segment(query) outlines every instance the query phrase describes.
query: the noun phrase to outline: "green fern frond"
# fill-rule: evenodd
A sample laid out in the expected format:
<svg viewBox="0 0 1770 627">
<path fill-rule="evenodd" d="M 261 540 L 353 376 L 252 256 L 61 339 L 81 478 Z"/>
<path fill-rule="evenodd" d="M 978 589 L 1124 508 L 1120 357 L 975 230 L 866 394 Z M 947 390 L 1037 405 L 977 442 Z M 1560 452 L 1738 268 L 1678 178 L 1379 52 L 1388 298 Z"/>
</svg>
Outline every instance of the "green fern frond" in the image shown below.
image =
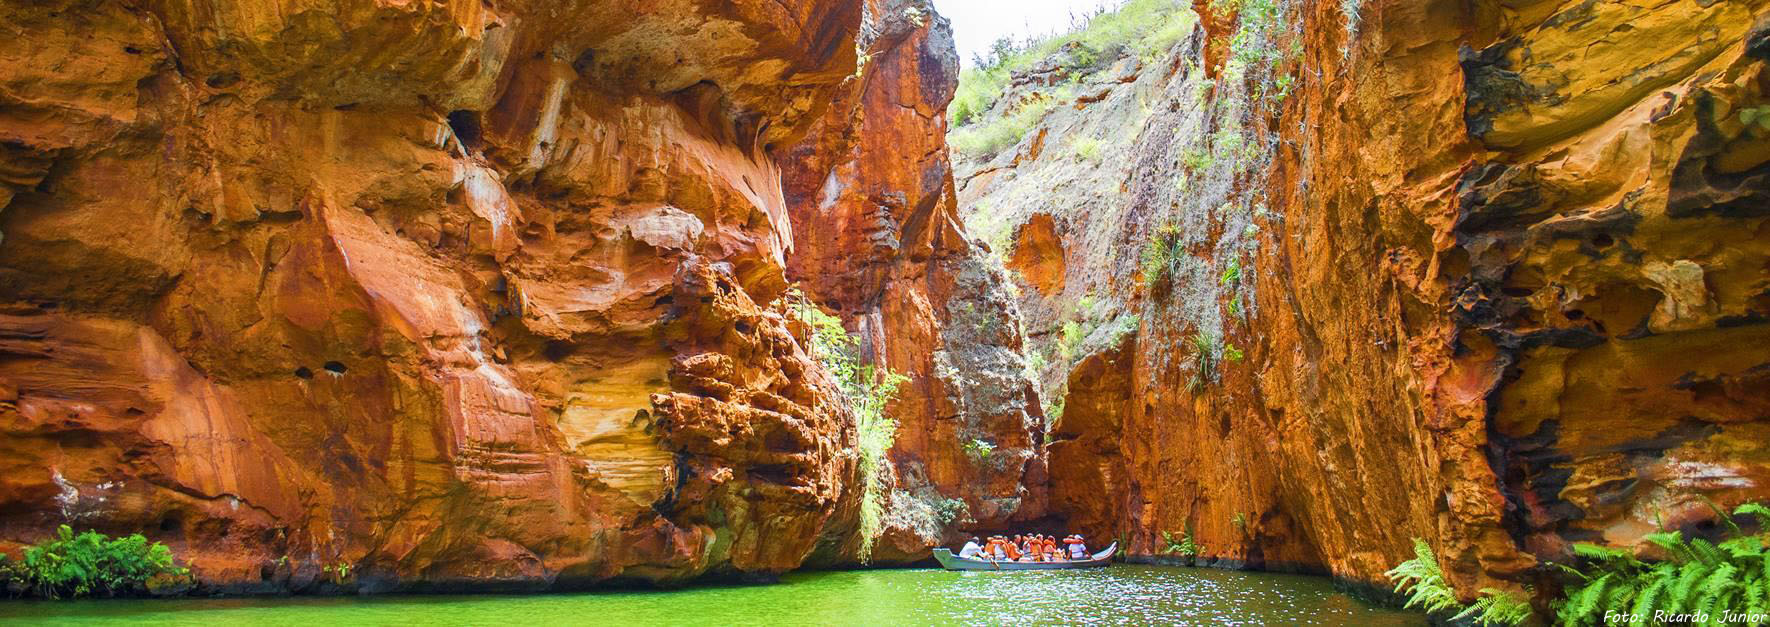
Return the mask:
<svg viewBox="0 0 1770 627">
<path fill-rule="evenodd" d="M 1629 553 L 1624 550 L 1610 548 L 1595 544 L 1582 542 L 1573 544 L 1573 551 L 1576 556 L 1580 557 L 1607 561 L 1620 558 L 1630 557 Z"/>
<path fill-rule="evenodd" d="M 1608 586 L 1600 602 L 1599 613 L 1602 614 L 1627 612 L 1630 608 L 1630 602 L 1636 590 L 1629 582 L 1618 580 L 1615 584 Z"/>
<path fill-rule="evenodd" d="M 1691 556 L 1696 560 L 1712 566 L 1726 562 L 1728 557 L 1714 544 L 1700 538 L 1690 540 L 1688 545 Z"/>
<path fill-rule="evenodd" d="M 1665 590 L 1668 584 L 1668 580 L 1664 578 L 1652 578 L 1648 584 L 1636 593 L 1630 613 L 1632 618 L 1630 625 L 1645 625 L 1648 617 L 1652 615 L 1652 610 L 1656 607 L 1655 603 L 1660 599 L 1661 592 Z"/>
<path fill-rule="evenodd" d="M 1585 623 L 1584 619 L 1595 615 L 1608 586 L 1612 583 L 1614 574 L 1606 573 L 1575 589 L 1561 607 L 1558 616 L 1564 625 L 1577 625 Z"/>
<path fill-rule="evenodd" d="M 1729 554 L 1731 558 L 1735 560 L 1744 559 L 1748 560 L 1757 556 L 1765 554 L 1765 550 L 1762 540 L 1754 536 L 1741 536 L 1724 540 L 1717 545 L 1721 549 Z"/>
<path fill-rule="evenodd" d="M 1665 550 L 1673 557 L 1677 559 L 1684 559 L 1688 557 L 1688 548 L 1681 533 L 1676 531 L 1663 531 L 1645 534 L 1642 539 Z"/>
<path fill-rule="evenodd" d="M 1770 597 L 1770 579 L 1761 579 L 1753 581 L 1748 580 L 1744 588 L 1745 614 L 1770 614 L 1770 602 L 1767 602 L 1767 597 Z"/>
<path fill-rule="evenodd" d="M 1520 599 L 1508 592 L 1492 588 L 1483 588 L 1478 599 L 1453 617 L 1452 621 L 1472 619 L 1475 624 L 1487 627 L 1499 626 L 1514 627 L 1523 623 L 1533 615 L 1533 611 L 1527 600 Z"/>
<path fill-rule="evenodd" d="M 1735 584 L 1733 580 L 1738 570 L 1731 564 L 1724 563 L 1712 569 L 1703 579 L 1697 589 L 1698 600 L 1694 605 L 1698 608 L 1708 607 L 1714 600 L 1729 593 Z"/>
<path fill-rule="evenodd" d="M 1760 503 L 1745 503 L 1736 508 L 1733 513 L 1735 516 L 1748 514 L 1753 516 L 1758 520 L 1761 532 L 1770 532 L 1770 507 Z"/>
<path fill-rule="evenodd" d="M 1707 565 L 1697 562 L 1690 562 L 1681 566 L 1677 578 L 1669 588 L 1665 605 L 1668 610 L 1676 610 L 1690 607 L 1696 596 L 1697 586 L 1709 569 Z"/>
<path fill-rule="evenodd" d="M 1384 575 L 1396 583 L 1395 593 L 1408 595 L 1403 607 L 1410 608 L 1418 607 L 1429 613 L 1436 613 L 1455 608 L 1459 605 L 1454 593 L 1444 580 L 1442 571 L 1430 546 L 1423 539 L 1415 538 L 1414 543 L 1414 559 L 1403 561 Z"/>
</svg>

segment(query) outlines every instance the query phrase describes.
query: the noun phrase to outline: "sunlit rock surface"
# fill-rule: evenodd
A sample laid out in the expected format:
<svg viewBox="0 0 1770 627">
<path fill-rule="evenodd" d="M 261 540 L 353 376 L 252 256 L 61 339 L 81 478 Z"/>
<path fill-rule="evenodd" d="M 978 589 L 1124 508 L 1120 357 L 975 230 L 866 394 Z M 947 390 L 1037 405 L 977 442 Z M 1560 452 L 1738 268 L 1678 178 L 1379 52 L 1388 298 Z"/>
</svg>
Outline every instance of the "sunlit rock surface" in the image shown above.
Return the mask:
<svg viewBox="0 0 1770 627">
<path fill-rule="evenodd" d="M 807 137 L 782 161 L 797 250 L 789 262 L 789 274 L 817 301 L 835 310 L 862 339 L 862 351 L 909 378 L 888 412 L 899 423 L 897 443 L 890 456 L 897 482 L 877 560 L 889 562 L 928 558 L 930 546 L 961 539 L 946 533 L 959 526 L 1001 530 L 1045 514 L 1043 416 L 1022 356 L 1019 314 L 1004 269 L 989 262 L 980 243 L 969 240 L 958 215 L 945 139 L 947 105 L 956 86 L 959 69 L 949 26 L 926 0 L 870 0 L 860 39 L 864 62 Z M 986 456 L 964 449 L 976 440 L 996 447 Z"/>
<path fill-rule="evenodd" d="M 1003 103 L 1047 103 L 1052 111 L 1008 150 L 949 160 L 945 110 L 958 76 L 948 26 L 925 0 L 442 2 L 11 1 L 0 4 L 14 36 L 0 40 L 0 550 L 35 540 L 61 522 L 168 542 L 212 591 L 556 589 L 617 579 L 669 582 L 856 562 L 859 496 L 853 419 L 781 298 L 795 284 L 859 335 L 864 355 L 910 377 L 887 413 L 899 421 L 877 562 L 914 561 L 961 530 L 1073 529 L 1147 559 L 1190 532 L 1210 564 L 1321 571 L 1372 584 L 1426 538 L 1461 593 L 1527 584 L 1552 595 L 1547 567 L 1578 540 L 1629 546 L 1660 524 L 1713 529 L 1711 508 L 1770 497 L 1770 7 L 1762 0 L 1719 2 L 1284 2 L 1287 89 L 1234 131 L 1265 139 L 1224 149 L 1222 106 L 1237 16 L 1210 12 L 1167 49 L 1092 59 L 1084 76 L 1070 50 L 1016 78 Z M 1142 250 L 1151 239 L 1177 243 L 1163 277 L 1147 277 Z"/>
<path fill-rule="evenodd" d="M 1220 128 L 1206 113 L 1226 91 L 1220 69 L 1237 22 L 1198 2 L 1202 28 L 1160 59 L 1124 57 L 1071 84 L 1062 54 L 1014 81 L 1005 103 L 1055 97 L 1053 111 L 1008 150 L 957 159 L 958 194 L 975 233 L 996 243 L 1016 276 L 1032 351 L 1049 356 L 1040 378 L 1047 396 L 1067 399 L 1050 448 L 1052 512 L 1097 537 L 1124 537 L 1133 555 L 1161 556 L 1171 536 L 1190 531 L 1209 562 L 1324 571 L 1371 584 L 1410 554 L 1410 537 L 1431 542 L 1461 594 L 1529 583 L 1552 595 L 1548 560 L 1566 561 L 1576 540 L 1631 546 L 1660 523 L 1712 531 L 1709 498 L 1722 507 L 1770 497 L 1770 245 L 1766 244 L 1770 126 L 1749 122 L 1770 103 L 1770 8 L 1764 3 L 1282 2 L 1301 38 L 1283 70 L 1297 77 L 1285 100 L 1260 114 L 1274 150 L 1252 156 L 1252 177 L 1212 177 L 1228 152 L 1191 152 Z M 1142 281 L 1137 251 L 1170 224 L 1184 246 L 1171 279 Z M 1212 330 L 1246 356 L 1220 362 L 1200 386 L 1196 334 Z M 1223 203 L 1257 189 L 1258 203 Z M 1082 340 L 1064 340 L 1071 323 Z"/>
<path fill-rule="evenodd" d="M 778 302 L 796 237 L 781 183 L 780 148 L 802 139 L 855 70 L 860 2 L 761 1 L 573 2 L 194 2 L 4 2 L 9 35 L 0 52 L 0 539 L 29 543 L 61 522 L 118 533 L 140 531 L 171 546 L 208 586 L 230 591 L 310 590 L 334 582 L 365 590 L 575 586 L 617 577 L 669 582 L 702 575 L 776 574 L 847 541 L 855 520 L 853 422 L 827 377 L 792 334 Z"/>
</svg>

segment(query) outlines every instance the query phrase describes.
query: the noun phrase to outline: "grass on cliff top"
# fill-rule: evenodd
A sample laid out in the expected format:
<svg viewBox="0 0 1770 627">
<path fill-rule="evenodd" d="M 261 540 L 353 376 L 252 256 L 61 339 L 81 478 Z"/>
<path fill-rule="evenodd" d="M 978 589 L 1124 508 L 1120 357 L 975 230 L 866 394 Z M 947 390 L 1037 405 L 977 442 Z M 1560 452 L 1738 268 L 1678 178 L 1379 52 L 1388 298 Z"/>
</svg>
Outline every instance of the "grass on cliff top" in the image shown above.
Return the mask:
<svg viewBox="0 0 1770 627">
<path fill-rule="evenodd" d="M 1190 32 L 1197 19 L 1187 3 L 1176 0 L 1128 0 L 1116 9 L 1078 17 L 1067 32 L 1021 40 L 1005 37 L 994 42 L 989 58 L 974 57 L 971 68 L 961 74 L 958 90 L 947 112 L 954 130 L 954 145 L 969 153 L 978 149 L 1000 149 L 1009 138 L 1016 142 L 1050 107 L 1030 111 L 1024 106 L 986 122 L 983 117 L 1007 91 L 1013 73 L 1025 71 L 1074 43 L 1065 66 L 1083 74 L 1090 73 L 1123 52 L 1133 53 L 1147 59 L 1162 54 Z"/>
</svg>

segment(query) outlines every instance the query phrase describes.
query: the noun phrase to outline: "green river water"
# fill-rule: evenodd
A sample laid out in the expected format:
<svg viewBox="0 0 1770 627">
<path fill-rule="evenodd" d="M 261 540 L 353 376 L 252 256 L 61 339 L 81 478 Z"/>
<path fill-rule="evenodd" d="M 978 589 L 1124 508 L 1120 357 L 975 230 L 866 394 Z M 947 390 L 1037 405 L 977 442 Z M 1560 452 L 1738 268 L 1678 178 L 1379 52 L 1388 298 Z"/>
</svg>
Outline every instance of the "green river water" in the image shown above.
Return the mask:
<svg viewBox="0 0 1770 627">
<path fill-rule="evenodd" d="M 306 627 L 341 625 L 519 625 L 530 627 L 561 625 L 768 625 L 1124 624 L 1355 625 L 1361 627 L 1425 624 L 1421 615 L 1376 607 L 1339 592 L 1324 578 L 1204 569 L 1117 564 L 1105 569 L 1069 571 L 969 572 L 911 569 L 794 573 L 771 585 L 693 587 L 674 591 L 631 590 L 537 595 L 323 597 L 78 601 L 74 602 L 0 601 L 0 624 L 284 625 Z"/>
</svg>

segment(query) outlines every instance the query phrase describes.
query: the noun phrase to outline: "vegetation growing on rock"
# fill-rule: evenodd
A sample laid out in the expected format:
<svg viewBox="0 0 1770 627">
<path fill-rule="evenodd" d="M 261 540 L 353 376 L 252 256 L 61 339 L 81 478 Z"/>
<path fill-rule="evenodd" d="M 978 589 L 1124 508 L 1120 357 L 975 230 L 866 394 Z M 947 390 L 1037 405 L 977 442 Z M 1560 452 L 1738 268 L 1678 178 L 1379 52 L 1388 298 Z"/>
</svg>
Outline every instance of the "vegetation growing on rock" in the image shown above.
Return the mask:
<svg viewBox="0 0 1770 627">
<path fill-rule="evenodd" d="M 69 525 L 59 525 L 54 536 L 23 549 L 21 559 L 15 560 L 0 553 L 0 585 L 16 592 L 52 599 L 97 596 L 110 597 L 145 594 L 163 578 L 182 578 L 189 574 L 188 570 L 177 565 L 169 548 L 158 542 L 149 542 L 141 533 L 116 538 L 91 530 L 76 534 Z"/>
<path fill-rule="evenodd" d="M 1663 559 L 1641 560 L 1631 551 L 1587 543 L 1576 544 L 1575 553 L 1585 563 L 1574 567 L 1563 567 L 1572 580 L 1563 599 L 1555 603 L 1557 619 L 1564 625 L 1602 625 L 1611 614 L 1629 616 L 1631 625 L 1652 624 L 1656 610 L 1670 615 L 1709 616 L 1702 624 L 1752 624 L 1750 620 L 1727 618 L 1733 615 L 1770 617 L 1770 508 L 1751 502 L 1735 509 L 1733 516 L 1754 516 L 1761 532 L 1747 535 L 1728 515 L 1716 516 L 1726 525 L 1725 537 L 1716 544 L 1701 538 L 1688 538 L 1678 530 L 1647 534 L 1644 539 L 1659 550 Z"/>
<path fill-rule="evenodd" d="M 842 326 L 840 319 L 824 312 L 799 293 L 790 297 L 800 303 L 793 309 L 796 316 L 811 329 L 811 343 L 814 356 L 836 380 L 854 415 L 861 482 L 860 523 L 857 532 L 860 538 L 859 556 L 862 561 L 870 560 L 875 542 L 883 532 L 890 468 L 886 456 L 895 442 L 898 422 L 886 414 L 886 408 L 896 396 L 898 388 L 909 379 L 884 367 L 867 363 L 859 353 L 859 341 Z"/>
<path fill-rule="evenodd" d="M 1166 546 L 1162 549 L 1163 553 L 1185 558 L 1197 557 L 1203 549 L 1195 542 L 1191 529 L 1181 532 L 1178 536 L 1166 531 L 1162 532 L 1162 538 Z"/>
<path fill-rule="evenodd" d="M 1661 623 L 1655 615 L 1690 617 L 1674 621 L 1708 625 L 1762 624 L 1762 619 L 1745 618 L 1770 616 L 1770 508 L 1754 502 L 1736 507 L 1731 516 L 1715 511 L 1725 528 L 1723 540 L 1712 542 L 1673 530 L 1648 534 L 1642 538 L 1657 551 L 1657 559 L 1644 559 L 1635 551 L 1587 543 L 1575 544 L 1576 565 L 1557 565 L 1566 580 L 1562 597 L 1552 602 L 1557 623 L 1569 627 L 1611 624 L 1646 625 Z M 1468 619 L 1479 625 L 1520 625 L 1535 615 L 1528 601 L 1515 593 L 1484 587 L 1475 601 L 1463 605 L 1451 588 L 1430 546 L 1423 539 L 1414 539 L 1415 556 L 1385 573 L 1406 597 L 1405 605 L 1455 620 Z M 1761 532 L 1747 535 L 1733 517 L 1753 516 Z"/>
<path fill-rule="evenodd" d="M 989 58 L 972 58 L 972 66 L 961 73 L 959 89 L 947 111 L 953 127 L 971 127 L 956 132 L 949 138 L 958 149 L 973 154 L 990 154 L 1018 140 L 1048 109 L 1050 104 L 1032 105 L 1014 102 L 1015 114 L 981 121 L 983 114 L 998 105 L 1016 73 L 1026 71 L 1043 62 L 1061 63 L 1067 75 L 1080 77 L 1101 69 L 1102 61 L 1114 59 L 1127 52 L 1149 60 L 1165 53 L 1190 31 L 1197 18 L 1188 5 L 1178 0 L 1131 0 L 1115 10 L 1102 9 L 1082 19 L 1068 32 L 1021 41 L 1005 38 L 994 43 Z"/>
<path fill-rule="evenodd" d="M 1421 538 L 1413 541 L 1415 558 L 1404 561 L 1385 574 L 1396 584 L 1395 591 L 1406 595 L 1405 607 L 1419 609 L 1430 614 L 1449 617 L 1453 621 L 1466 619 L 1482 626 L 1519 625 L 1531 617 L 1532 611 L 1527 601 L 1507 592 L 1485 587 L 1476 602 L 1466 605 L 1460 602 L 1448 582 L 1431 547 Z"/>
</svg>

